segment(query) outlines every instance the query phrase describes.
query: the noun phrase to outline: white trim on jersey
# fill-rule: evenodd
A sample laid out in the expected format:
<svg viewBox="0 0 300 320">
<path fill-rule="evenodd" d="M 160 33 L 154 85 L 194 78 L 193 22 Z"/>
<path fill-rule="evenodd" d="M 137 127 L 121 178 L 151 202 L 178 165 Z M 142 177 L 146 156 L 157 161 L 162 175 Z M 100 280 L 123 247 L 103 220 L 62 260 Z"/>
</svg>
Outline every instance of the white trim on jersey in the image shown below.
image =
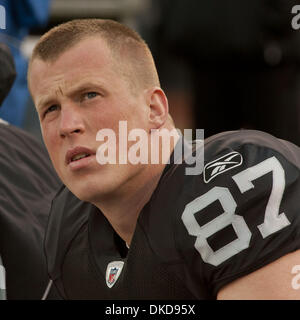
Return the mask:
<svg viewBox="0 0 300 320">
<path fill-rule="evenodd" d="M 6 280 L 5 269 L 0 255 L 0 300 L 6 300 Z"/>
<path fill-rule="evenodd" d="M 49 282 L 41 299 L 42 300 L 46 300 L 47 297 L 49 293 L 52 286 L 53 282 L 52 280 L 49 280 Z"/>
</svg>

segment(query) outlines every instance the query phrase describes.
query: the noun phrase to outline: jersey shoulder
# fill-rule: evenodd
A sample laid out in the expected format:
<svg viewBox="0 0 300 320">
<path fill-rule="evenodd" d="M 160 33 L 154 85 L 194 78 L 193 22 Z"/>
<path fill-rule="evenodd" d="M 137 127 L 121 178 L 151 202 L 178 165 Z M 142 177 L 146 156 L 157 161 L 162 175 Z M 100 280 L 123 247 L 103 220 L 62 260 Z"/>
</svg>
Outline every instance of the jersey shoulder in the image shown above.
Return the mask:
<svg viewBox="0 0 300 320">
<path fill-rule="evenodd" d="M 147 227 L 152 225 L 152 229 L 165 228 L 159 235 L 164 239 L 155 242 L 155 232 L 150 233 L 152 245 L 162 258 L 182 259 L 183 266 L 179 274 L 196 295 L 199 289 L 198 284 L 207 283 L 208 289 L 214 297 L 222 286 L 240 277 L 256 270 L 290 252 L 300 248 L 300 205 L 297 198 L 300 191 L 299 169 L 300 165 L 300 149 L 295 145 L 263 132 L 248 130 L 241 130 L 217 135 L 205 140 L 203 170 L 199 175 L 187 175 L 185 169 L 187 164 L 169 166 L 160 183 L 151 204 L 152 211 L 147 220 Z"/>
<path fill-rule="evenodd" d="M 242 159 L 233 157 L 228 157 L 220 159 L 225 162 L 234 159 L 234 163 L 239 160 L 243 161 L 244 159 L 248 164 L 263 159 L 274 152 L 279 154 L 295 166 L 300 167 L 300 148 L 292 143 L 275 137 L 265 132 L 253 130 L 241 130 L 237 131 L 226 132 L 215 135 L 205 140 L 204 152 L 205 164 L 212 161 L 218 160 L 218 156 L 228 155 L 231 152 L 235 152 L 242 151 Z"/>
</svg>

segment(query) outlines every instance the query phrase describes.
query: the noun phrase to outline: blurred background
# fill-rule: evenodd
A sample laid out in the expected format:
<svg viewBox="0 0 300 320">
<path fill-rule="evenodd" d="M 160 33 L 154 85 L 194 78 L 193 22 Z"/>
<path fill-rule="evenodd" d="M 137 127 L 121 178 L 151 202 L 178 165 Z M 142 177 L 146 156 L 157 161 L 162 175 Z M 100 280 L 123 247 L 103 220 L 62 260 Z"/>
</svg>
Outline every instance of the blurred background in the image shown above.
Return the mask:
<svg viewBox="0 0 300 320">
<path fill-rule="evenodd" d="M 6 30 L 0 30 L 0 41 L 9 45 L 14 56 L 18 75 L 13 88 L 0 110 L 0 117 L 32 133 L 40 139 L 40 132 L 37 115 L 27 89 L 26 77 L 27 61 L 38 38 L 45 32 L 57 24 L 76 18 L 108 18 L 123 22 L 139 32 L 146 41 L 153 53 L 157 66 L 162 86 L 168 96 L 171 114 L 175 121 L 176 127 L 180 129 L 204 129 L 205 137 L 222 131 L 249 128 L 268 132 L 280 138 L 288 140 L 300 145 L 300 31 L 293 30 L 291 23 L 294 16 L 292 9 L 298 1 L 292 0 L 127 0 L 0 0 L 0 4 L 6 8 Z"/>
</svg>

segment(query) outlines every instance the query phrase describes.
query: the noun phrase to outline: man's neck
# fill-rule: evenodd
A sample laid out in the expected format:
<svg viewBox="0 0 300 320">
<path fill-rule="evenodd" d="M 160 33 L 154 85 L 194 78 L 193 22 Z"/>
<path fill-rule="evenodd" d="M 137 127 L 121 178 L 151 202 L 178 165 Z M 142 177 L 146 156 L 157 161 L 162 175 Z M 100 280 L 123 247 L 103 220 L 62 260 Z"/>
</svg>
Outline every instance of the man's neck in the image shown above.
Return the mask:
<svg viewBox="0 0 300 320">
<path fill-rule="evenodd" d="M 159 165 L 148 165 L 139 177 L 135 177 L 134 181 L 126 186 L 126 192 L 118 192 L 118 194 L 110 197 L 102 198 L 98 203 L 94 203 L 106 217 L 119 236 L 129 245 L 130 245 L 139 215 L 145 205 L 150 199 L 153 193 L 156 188 L 165 167 L 164 163 Z"/>
</svg>

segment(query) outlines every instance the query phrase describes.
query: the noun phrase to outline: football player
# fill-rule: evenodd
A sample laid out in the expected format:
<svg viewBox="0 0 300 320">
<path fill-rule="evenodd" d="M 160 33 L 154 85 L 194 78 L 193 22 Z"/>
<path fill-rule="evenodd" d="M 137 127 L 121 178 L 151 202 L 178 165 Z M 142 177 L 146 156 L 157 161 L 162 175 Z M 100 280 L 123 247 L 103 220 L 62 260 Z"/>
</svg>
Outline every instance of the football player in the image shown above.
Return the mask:
<svg viewBox="0 0 300 320">
<path fill-rule="evenodd" d="M 203 148 L 197 144 L 178 161 L 178 155 L 186 143 L 180 135 L 175 135 L 168 155 L 171 161 L 154 163 L 141 156 L 142 151 L 152 151 L 151 141 L 158 131 L 164 139 L 175 127 L 168 113 L 168 101 L 160 85 L 154 62 L 148 47 L 136 32 L 121 24 L 110 20 L 91 19 L 70 21 L 52 29 L 40 39 L 33 52 L 28 73 L 29 85 L 39 116 L 44 140 L 54 166 L 64 185 L 54 199 L 50 215 L 45 245 L 49 274 L 64 299 L 297 299 L 300 295 L 291 285 L 293 266 L 300 263 L 300 220 L 298 198 L 300 191 L 299 171 L 300 165 L 300 149 L 294 145 L 259 131 L 243 131 L 223 133 L 204 141 L 204 170 L 195 175 L 189 174 L 194 159 L 201 158 Z M 129 136 L 125 144 L 120 129 L 120 121 L 126 121 Z M 139 161 L 126 161 L 134 155 L 140 156 Z M 139 132 L 140 148 L 135 148 L 137 143 Z M 106 162 L 99 159 L 107 155 Z M 159 151 L 164 152 L 162 144 Z"/>
<path fill-rule="evenodd" d="M 38 141 L 23 130 L 13 126 L 0 119 L 0 224 L 0 299 L 41 299 L 47 287 L 49 279 L 47 272 L 45 257 L 43 253 L 43 240 L 52 197 L 61 184 L 53 169 L 46 150 L 42 147 Z M 4 99 L 13 83 L 15 75 L 14 62 L 8 48 L 4 45 L 0 45 L 0 105 Z M 54 288 L 48 293 L 48 298 L 59 298 Z"/>
</svg>

